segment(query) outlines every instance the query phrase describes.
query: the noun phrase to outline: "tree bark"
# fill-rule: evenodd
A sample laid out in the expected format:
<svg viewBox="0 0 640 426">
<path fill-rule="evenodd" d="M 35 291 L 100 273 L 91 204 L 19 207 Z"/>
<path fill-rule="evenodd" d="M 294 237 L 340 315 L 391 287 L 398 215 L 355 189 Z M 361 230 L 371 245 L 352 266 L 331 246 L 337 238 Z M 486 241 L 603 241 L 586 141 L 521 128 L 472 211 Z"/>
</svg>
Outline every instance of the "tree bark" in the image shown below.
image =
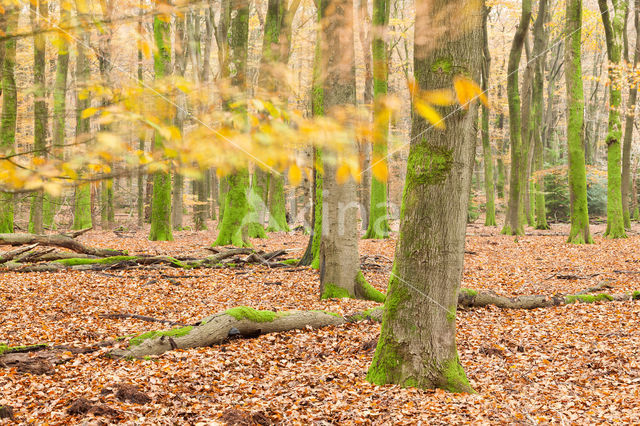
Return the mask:
<svg viewBox="0 0 640 426">
<path fill-rule="evenodd" d="M 88 231 L 86 230 L 81 230 L 71 234 L 40 235 L 36 234 L 12 233 L 4 233 L 0 234 L 0 245 L 8 245 L 15 246 L 29 244 L 38 244 L 42 246 L 55 246 L 65 248 L 80 253 L 102 257 L 123 255 L 123 251 L 89 247 L 75 240 L 74 237 Z"/>
<path fill-rule="evenodd" d="M 621 103 L 620 77 L 615 69 L 621 62 L 622 40 L 624 20 L 626 14 L 627 2 L 622 0 L 612 0 L 613 8 L 609 9 L 608 0 L 597 0 L 600 9 L 605 35 L 609 65 L 609 108 L 608 133 L 606 138 L 607 150 L 607 228 L 604 235 L 610 238 L 626 238 L 624 223 L 622 203 L 621 174 L 621 153 L 622 127 L 619 110 Z M 613 17 L 610 16 L 613 9 Z"/>
<path fill-rule="evenodd" d="M 523 144 L 528 143 L 522 140 L 521 118 L 521 103 L 518 80 L 518 71 L 525 39 L 528 31 L 531 14 L 531 0 L 522 0 L 522 11 L 521 18 L 512 43 L 507 70 L 507 93 L 509 108 L 510 138 L 511 150 L 511 166 L 509 196 L 506 220 L 501 233 L 508 235 L 524 235 L 524 211 L 523 198 L 526 182 L 524 178 L 528 167 L 526 162 L 527 154 Z"/>
<path fill-rule="evenodd" d="M 571 226 L 568 241 L 577 244 L 593 243 L 590 233 L 587 200 L 586 171 L 583 140 L 584 134 L 584 104 L 581 57 L 582 0 L 568 0 L 566 6 L 566 31 L 567 37 L 565 41 L 565 75 L 567 91 L 567 99 L 566 104 L 568 157 L 569 169 L 569 184 L 571 215 Z"/>
<path fill-rule="evenodd" d="M 483 151 L 484 173 L 484 186 L 486 198 L 485 211 L 486 209 L 485 226 L 496 226 L 495 209 L 495 202 L 494 198 L 495 194 L 493 174 L 493 158 L 489 134 L 489 107 L 482 105 L 482 111 L 481 126 Z M 491 60 L 488 41 L 487 19 L 491 8 L 486 6 L 483 8 L 483 48 L 482 77 L 482 89 L 484 93 L 488 93 L 489 87 L 490 68 Z"/>
<path fill-rule="evenodd" d="M 475 152 L 475 124 L 477 120 L 477 105 L 472 103 L 467 111 L 448 106 L 444 111 L 447 118 L 445 130 L 433 129 L 423 117 L 414 112 L 399 238 L 385 308 L 381 332 L 376 351 L 366 379 L 375 384 L 397 384 L 404 387 L 441 388 L 454 392 L 473 392 L 457 355 L 455 318 L 459 288 L 462 276 L 467 212 Z M 421 0 L 416 3 L 414 66 L 417 83 L 421 89 L 430 90 L 451 87 L 458 72 L 476 78 L 480 75 L 482 44 L 482 15 L 481 4 L 471 8 L 465 0 Z"/>
</svg>

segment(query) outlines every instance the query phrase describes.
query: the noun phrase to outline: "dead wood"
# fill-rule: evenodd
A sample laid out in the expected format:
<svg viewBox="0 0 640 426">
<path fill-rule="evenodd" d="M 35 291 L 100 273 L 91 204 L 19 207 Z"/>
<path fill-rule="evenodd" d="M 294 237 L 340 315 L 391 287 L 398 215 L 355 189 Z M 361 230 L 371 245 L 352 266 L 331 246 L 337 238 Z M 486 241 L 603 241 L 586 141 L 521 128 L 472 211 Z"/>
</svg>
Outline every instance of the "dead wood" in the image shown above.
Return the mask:
<svg viewBox="0 0 640 426">
<path fill-rule="evenodd" d="M 75 238 L 90 230 L 86 229 L 68 234 L 62 234 L 46 235 L 22 233 L 6 233 L 0 234 L 0 245 L 9 245 L 14 246 L 38 244 L 42 246 L 54 246 L 68 249 L 80 253 L 101 257 L 115 256 L 124 254 L 124 252 L 117 250 L 97 248 L 88 246 L 78 242 Z"/>
</svg>

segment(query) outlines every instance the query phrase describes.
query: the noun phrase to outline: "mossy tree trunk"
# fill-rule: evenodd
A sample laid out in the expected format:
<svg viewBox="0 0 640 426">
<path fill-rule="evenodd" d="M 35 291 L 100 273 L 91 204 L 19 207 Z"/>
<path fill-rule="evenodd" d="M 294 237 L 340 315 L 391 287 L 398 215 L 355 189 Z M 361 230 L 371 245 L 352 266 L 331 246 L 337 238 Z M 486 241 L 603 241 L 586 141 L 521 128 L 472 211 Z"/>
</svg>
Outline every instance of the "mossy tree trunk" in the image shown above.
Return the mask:
<svg viewBox="0 0 640 426">
<path fill-rule="evenodd" d="M 113 33 L 111 26 L 108 25 L 103 28 L 98 48 L 99 54 L 99 66 L 102 82 L 106 87 L 112 87 L 111 74 L 112 69 L 111 48 L 111 41 Z M 114 179 L 106 179 L 101 182 L 101 198 L 100 202 L 101 222 L 102 229 L 111 229 L 115 226 L 114 183 Z M 110 20 L 112 16 L 113 6 L 113 0 L 102 0 L 100 3 L 103 19 Z M 106 132 L 110 131 L 110 125 L 100 124 L 100 130 Z M 103 98 L 102 103 L 103 108 L 108 105 L 109 100 Z"/>
<path fill-rule="evenodd" d="M 10 38 L 5 43 L 5 48 L 2 77 L 2 113 L 0 127 L 0 149 L 5 152 L 13 152 L 15 140 L 17 113 L 17 90 L 14 72 L 16 57 L 16 38 Z M 0 192 L 0 233 L 10 233 L 14 232 L 14 202 L 13 195 L 9 193 Z M 20 11 L 19 7 L 14 8 L 8 8 L 5 12 L 6 32 L 10 34 L 17 29 Z"/>
<path fill-rule="evenodd" d="M 395 384 L 405 387 L 440 388 L 454 392 L 473 392 L 458 358 L 456 343 L 456 313 L 463 266 L 467 211 L 475 153 L 475 134 L 473 130 L 477 119 L 477 105 L 473 104 L 466 112 L 449 106 L 444 112 L 447 117 L 446 130 L 434 130 L 423 117 L 413 113 L 412 134 L 403 199 L 400 233 L 386 301 L 381 332 L 375 354 L 366 379 L 378 385 Z M 482 45 L 482 5 L 451 21 L 451 15 L 441 13 L 447 6 L 461 9 L 468 3 L 463 0 L 421 0 L 416 2 L 416 34 L 434 34 L 433 28 L 448 28 L 438 37 L 415 37 L 414 70 L 420 88 L 428 90 L 451 87 L 455 72 L 476 77 L 480 73 Z"/>
<path fill-rule="evenodd" d="M 509 112 L 511 155 L 511 169 L 510 176 L 509 197 L 505 224 L 502 230 L 502 234 L 513 235 L 524 235 L 524 206 L 523 202 L 526 182 L 527 166 L 526 160 L 528 156 L 523 144 L 529 141 L 522 141 L 521 122 L 521 102 L 518 84 L 519 68 L 524 42 L 528 31 L 531 15 L 531 0 L 522 0 L 522 11 L 521 18 L 512 42 L 507 71 L 507 93 L 509 108 Z"/>
<path fill-rule="evenodd" d="M 622 189 L 621 187 L 623 214 L 625 228 L 631 228 L 630 196 L 634 195 L 631 186 L 631 151 L 633 136 L 633 129 L 636 110 L 637 92 L 637 85 L 632 83 L 629 86 L 629 94 L 624 133 L 622 167 Z M 634 21 L 636 32 L 636 39 L 634 52 L 633 69 L 637 69 L 638 62 L 640 61 L 640 0 L 635 1 Z"/>
<path fill-rule="evenodd" d="M 623 30 L 628 2 L 623 0 L 612 0 L 612 9 L 607 0 L 597 0 L 600 9 L 605 35 L 609 65 L 609 108 L 608 131 L 606 138 L 607 150 L 607 227 L 604 235 L 610 238 L 626 238 L 624 223 L 622 203 L 621 170 L 621 155 L 622 127 L 619 110 L 621 105 L 621 84 L 617 68 L 621 62 Z M 610 15 L 613 10 L 613 17 Z"/>
<path fill-rule="evenodd" d="M 323 205 L 323 185 L 322 162 L 322 152 L 319 148 L 314 148 L 313 168 L 314 176 L 313 187 L 312 228 L 307 247 L 304 254 L 299 263 L 301 265 L 311 265 L 314 269 L 319 269 L 319 252 L 322 235 Z M 317 39 L 315 48 L 312 75 L 311 108 L 312 115 L 316 117 L 324 115 L 324 89 L 322 77 L 322 56 L 321 41 L 322 35 L 319 30 L 316 35 Z M 321 22 L 321 0 L 315 0 L 317 10 L 318 22 Z"/>
<path fill-rule="evenodd" d="M 138 228 L 142 228 L 144 224 L 144 218 L 145 214 L 144 209 L 145 204 L 144 181 L 145 176 L 142 165 L 138 167 L 137 174 L 137 222 Z M 138 44 L 137 55 L 137 81 L 140 86 L 144 86 L 143 67 L 143 54 L 141 46 Z M 140 0 L 138 14 L 139 12 L 138 25 L 138 33 L 143 35 L 143 15 L 144 13 L 143 0 Z M 140 152 L 145 152 L 145 147 L 146 131 L 143 128 L 138 135 L 138 148 Z"/>
<path fill-rule="evenodd" d="M 224 179 L 229 188 L 224 197 L 224 210 L 221 219 L 220 231 L 216 240 L 213 244 L 214 246 L 231 244 L 238 247 L 251 246 L 248 236 L 248 206 L 247 193 L 249 186 L 249 177 L 247 168 L 236 171 Z M 229 46 L 229 61 L 233 66 L 234 73 L 231 78 L 232 85 L 238 88 L 239 92 L 244 95 L 247 85 L 246 79 L 249 25 L 249 5 L 248 0 L 237 0 L 232 6 L 235 13 L 231 21 L 231 32 Z"/>
<path fill-rule="evenodd" d="M 383 175 L 388 175 L 387 153 L 389 126 L 388 112 L 384 109 L 384 100 L 388 92 L 388 65 L 389 61 L 388 44 L 386 39 L 390 13 L 390 2 L 386 0 L 373 0 L 372 44 L 373 60 L 373 83 L 374 105 L 373 129 L 374 135 L 373 143 L 372 164 L 387 169 Z M 373 238 L 377 239 L 388 238 L 390 230 L 388 218 L 387 193 L 387 181 L 380 176 L 373 175 L 371 180 L 369 224 L 364 238 Z"/>
<path fill-rule="evenodd" d="M 269 181 L 269 189 L 268 193 L 269 207 L 269 223 L 267 229 L 270 232 L 290 232 L 286 217 L 286 208 L 284 188 L 284 176 L 282 175 L 271 174 Z"/>
<path fill-rule="evenodd" d="M 153 189 L 151 213 L 151 227 L 149 239 L 153 241 L 168 241 L 173 240 L 172 229 L 172 205 L 171 176 L 168 171 L 156 171 L 153 177 Z M 154 64 L 155 78 L 159 80 L 171 75 L 171 45 L 169 15 L 159 15 L 154 17 L 153 25 L 156 48 L 154 55 Z M 160 134 L 156 131 L 154 143 L 156 150 L 162 150 L 164 143 Z M 171 108 L 167 105 L 162 118 L 165 122 L 171 120 L 170 113 Z"/>
<path fill-rule="evenodd" d="M 56 74 L 53 89 L 53 117 L 52 134 L 53 154 L 59 161 L 64 158 L 65 129 L 66 125 L 66 100 L 69 60 L 69 44 L 65 34 L 59 34 L 57 38 L 57 53 Z M 43 222 L 44 227 L 51 229 L 55 229 L 55 216 L 60 207 L 61 198 L 45 195 L 44 205 Z M 60 15 L 61 26 L 69 23 L 70 17 L 70 9 L 61 6 Z"/>
<path fill-rule="evenodd" d="M 489 134 L 489 108 L 483 104 L 482 109 L 481 127 L 483 152 L 484 172 L 484 183 L 486 199 L 485 211 L 486 209 L 485 226 L 496 226 L 495 209 L 495 194 L 493 173 L 493 158 Z M 488 93 L 491 60 L 488 41 L 487 20 L 491 8 L 485 6 L 483 10 L 483 48 L 482 77 L 482 89 L 484 93 Z"/>
<path fill-rule="evenodd" d="M 270 175 L 257 166 L 253 174 L 249 199 L 250 216 L 248 228 L 249 236 L 252 238 L 266 238 L 266 235 L 264 226 L 267 208 L 266 203 L 268 199 Z"/>
<path fill-rule="evenodd" d="M 568 241 L 577 244 L 593 243 L 589 228 L 589 221 L 587 199 L 586 172 L 584 148 L 583 142 L 584 132 L 584 104 L 581 57 L 582 0 L 569 0 L 566 5 L 565 54 L 565 75 L 567 91 L 567 134 L 569 173 L 569 185 L 571 208 L 571 226 Z"/>
<path fill-rule="evenodd" d="M 544 87 L 544 71 L 546 60 L 546 53 L 548 45 L 548 33 L 545 29 L 545 24 L 549 21 L 548 0 L 540 0 L 538 8 L 538 15 L 534 24 L 533 34 L 534 42 L 532 56 L 534 70 L 532 92 L 532 102 L 530 115 L 531 129 L 531 135 L 533 142 L 533 156 L 532 169 L 534 188 L 531 196 L 535 198 L 535 229 L 549 229 L 546 217 L 544 186 L 544 178 L 541 172 L 544 168 L 544 148 L 542 139 Z"/>
<path fill-rule="evenodd" d="M 338 183 L 336 157 L 335 153 L 327 151 L 323 153 L 323 203 L 322 236 L 320 246 L 320 298 L 351 297 L 383 301 L 385 296 L 368 284 L 359 269 L 360 264 L 358 250 L 359 239 L 357 221 L 358 207 L 355 180 L 351 176 L 343 183 Z M 328 115 L 343 106 L 356 105 L 356 84 L 354 43 L 353 0 L 323 0 L 320 5 L 322 34 L 321 39 L 321 56 L 324 112 Z M 355 142 L 352 147 L 355 156 Z"/>
<path fill-rule="evenodd" d="M 34 104 L 34 149 L 36 158 L 46 158 L 46 147 L 48 115 L 45 60 L 46 56 L 46 46 L 45 37 L 41 30 L 43 23 L 48 17 L 48 3 L 42 0 L 38 0 L 31 3 L 31 16 L 32 26 L 36 32 L 33 38 L 34 50 L 34 84 L 33 88 Z M 44 195 L 43 191 L 37 191 L 32 196 L 30 209 L 29 228 L 29 232 L 39 234 L 43 232 L 43 211 Z"/>
<path fill-rule="evenodd" d="M 83 31 L 77 44 L 76 73 L 76 143 L 85 142 L 91 137 L 90 117 L 83 117 L 82 112 L 91 106 L 91 93 L 89 92 L 88 83 L 91 71 L 89 58 L 86 53 L 86 47 L 90 45 L 90 33 L 87 31 Z M 74 207 L 74 215 L 72 229 L 77 230 L 84 229 L 92 227 L 92 208 L 91 183 L 83 183 L 75 188 Z M 87 8 L 87 4 L 81 1 L 76 1 L 76 5 L 78 16 L 81 22 L 86 22 L 89 12 Z"/>
<path fill-rule="evenodd" d="M 174 46 L 174 60 L 173 75 L 180 77 L 184 77 L 186 68 L 187 56 L 187 34 L 185 30 L 185 14 L 178 14 L 175 18 L 175 28 L 173 44 Z M 183 217 L 184 205 L 183 201 L 184 193 L 184 178 L 178 170 L 173 173 L 171 221 L 173 230 L 183 230 Z M 174 121 L 174 124 L 182 136 L 184 129 L 184 124 L 187 113 L 187 104 L 186 95 L 182 92 L 178 90 L 174 100 L 177 105 Z"/>
<path fill-rule="evenodd" d="M 509 144 L 508 143 L 508 139 L 504 134 L 504 128 L 505 116 L 502 111 L 498 114 L 497 121 L 497 127 L 500 137 L 498 142 L 497 159 L 496 166 L 497 164 L 497 169 L 496 190 L 498 198 L 505 200 L 505 189 L 507 174 L 504 162 L 504 158 L 508 153 Z M 498 98 L 502 97 L 502 85 L 499 85 L 498 90 Z"/>
</svg>

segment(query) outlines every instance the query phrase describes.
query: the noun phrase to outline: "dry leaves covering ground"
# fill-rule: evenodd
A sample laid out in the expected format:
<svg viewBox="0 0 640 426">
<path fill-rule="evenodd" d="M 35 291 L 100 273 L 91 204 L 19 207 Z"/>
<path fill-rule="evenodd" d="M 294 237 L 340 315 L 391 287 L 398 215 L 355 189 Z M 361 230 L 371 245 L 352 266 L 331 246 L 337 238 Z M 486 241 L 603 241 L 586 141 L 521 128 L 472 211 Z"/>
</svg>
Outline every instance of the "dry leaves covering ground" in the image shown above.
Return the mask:
<svg viewBox="0 0 640 426">
<path fill-rule="evenodd" d="M 45 374 L 36 375 L 0 367 L 0 403 L 12 406 L 16 422 L 41 424 L 100 423 L 155 424 L 416 424 L 546 424 L 640 423 L 640 303 L 634 302 L 572 305 L 528 311 L 505 311 L 492 308 L 458 312 L 458 342 L 461 361 L 477 394 L 470 396 L 369 385 L 364 379 L 381 325 L 365 322 L 318 330 L 305 330 L 231 341 L 221 346 L 174 352 L 144 360 L 115 360 L 104 356 L 108 349 L 88 354 L 60 353 L 61 360 Z M 253 265 L 245 268 L 186 271 L 174 269 L 97 272 L 68 272 L 29 274 L 0 273 L 0 341 L 13 345 L 44 343 L 84 346 L 166 326 L 129 319 L 104 319 L 99 314 L 130 313 L 188 323 L 237 305 L 276 310 L 323 309 L 346 314 L 374 306 L 372 302 L 345 300 L 318 301 L 318 274 L 311 269 L 273 270 Z M 519 239 L 498 235 L 498 229 L 469 226 L 463 286 L 507 295 L 573 293 L 607 280 L 615 293 L 640 289 L 640 236 L 634 231 L 628 240 L 602 240 L 602 226 L 596 228 L 595 246 L 571 246 L 564 243 L 567 226 L 555 225 L 551 231 L 533 231 Z M 177 232 L 175 242 L 148 242 L 145 231 L 123 237 L 107 231 L 93 231 L 81 237 L 84 242 L 103 247 L 128 249 L 132 253 L 206 256 L 206 248 L 215 238 L 215 232 Z M 363 241 L 360 246 L 365 275 L 377 288 L 386 289 L 395 241 Z M 299 234 L 271 234 L 268 241 L 253 240 L 258 249 L 292 248 L 291 257 L 300 257 L 309 237 Z M 125 398 L 118 389 L 129 384 L 149 398 Z M 87 412 L 81 405 L 98 407 Z"/>
</svg>

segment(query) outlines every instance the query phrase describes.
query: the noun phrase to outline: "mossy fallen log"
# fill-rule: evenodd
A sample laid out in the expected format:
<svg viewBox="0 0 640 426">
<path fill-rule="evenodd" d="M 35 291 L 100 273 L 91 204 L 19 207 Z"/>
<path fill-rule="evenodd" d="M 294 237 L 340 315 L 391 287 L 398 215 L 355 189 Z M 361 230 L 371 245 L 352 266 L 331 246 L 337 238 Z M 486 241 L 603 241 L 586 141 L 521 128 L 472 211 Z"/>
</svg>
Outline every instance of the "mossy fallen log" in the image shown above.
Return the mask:
<svg viewBox="0 0 640 426">
<path fill-rule="evenodd" d="M 16 246 L 37 244 L 41 246 L 54 246 L 68 249 L 76 252 L 100 257 L 104 257 L 122 255 L 126 254 L 124 251 L 91 247 L 83 244 L 74 239 L 89 229 L 67 234 L 62 234 L 46 235 L 23 233 L 0 233 L 0 245 L 7 245 Z"/>
</svg>

